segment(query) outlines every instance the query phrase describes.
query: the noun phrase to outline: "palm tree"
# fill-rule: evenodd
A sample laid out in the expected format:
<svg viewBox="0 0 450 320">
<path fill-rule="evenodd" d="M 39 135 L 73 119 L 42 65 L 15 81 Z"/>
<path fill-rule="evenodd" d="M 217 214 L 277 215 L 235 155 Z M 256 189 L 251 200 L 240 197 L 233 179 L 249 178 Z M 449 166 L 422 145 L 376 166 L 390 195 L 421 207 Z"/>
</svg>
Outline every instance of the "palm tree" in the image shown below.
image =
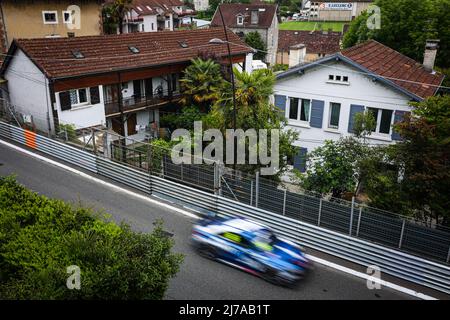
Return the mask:
<svg viewBox="0 0 450 320">
<path fill-rule="evenodd" d="M 198 106 L 201 112 L 208 112 L 213 104 L 216 102 L 224 86 L 224 80 L 221 71 L 220 65 L 210 59 L 204 60 L 198 58 L 191 60 L 191 65 L 183 71 L 184 77 L 180 80 L 183 96 L 180 102 L 185 106 L 193 105 Z"/>
</svg>

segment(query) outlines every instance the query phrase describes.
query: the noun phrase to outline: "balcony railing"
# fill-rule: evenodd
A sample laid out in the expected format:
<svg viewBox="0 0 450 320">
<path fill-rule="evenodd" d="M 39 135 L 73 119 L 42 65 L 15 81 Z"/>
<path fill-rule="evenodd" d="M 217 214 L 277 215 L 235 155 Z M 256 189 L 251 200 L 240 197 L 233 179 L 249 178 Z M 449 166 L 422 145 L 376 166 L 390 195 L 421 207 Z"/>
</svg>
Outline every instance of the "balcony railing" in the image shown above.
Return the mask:
<svg viewBox="0 0 450 320">
<path fill-rule="evenodd" d="M 141 108 L 145 107 L 149 107 L 169 102 L 180 97 L 180 93 L 176 92 L 172 92 L 170 96 L 169 91 L 164 91 L 159 94 L 147 95 L 135 95 L 122 99 L 122 106 L 123 112 L 129 112 Z M 106 99 L 105 102 L 105 112 L 106 116 L 108 116 L 120 113 L 119 103 L 118 100 L 110 100 Z"/>
</svg>

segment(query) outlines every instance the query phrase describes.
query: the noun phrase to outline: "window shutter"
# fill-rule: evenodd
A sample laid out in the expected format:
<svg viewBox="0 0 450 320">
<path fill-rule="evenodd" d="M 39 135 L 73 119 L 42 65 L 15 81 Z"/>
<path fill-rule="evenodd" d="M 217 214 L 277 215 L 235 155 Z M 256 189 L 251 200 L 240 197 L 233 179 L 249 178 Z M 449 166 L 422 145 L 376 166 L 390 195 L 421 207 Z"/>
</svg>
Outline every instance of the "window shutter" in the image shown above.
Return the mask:
<svg viewBox="0 0 450 320">
<path fill-rule="evenodd" d="M 97 86 L 93 87 L 90 87 L 90 103 L 92 104 L 96 104 L 100 103 L 100 98 L 99 87 Z"/>
<path fill-rule="evenodd" d="M 354 132 L 353 128 L 354 124 L 354 118 L 357 113 L 361 113 L 365 111 L 364 110 L 365 107 L 361 105 L 352 105 L 354 104 L 350 105 L 350 110 L 349 119 L 348 132 L 352 133 Z"/>
<path fill-rule="evenodd" d="M 285 116 L 286 104 L 286 96 L 282 95 L 275 95 L 275 106 L 282 110 L 279 112 L 284 116 Z"/>
<path fill-rule="evenodd" d="M 410 113 L 406 111 L 400 111 L 396 110 L 394 114 L 394 124 L 395 124 L 402 121 L 405 115 Z M 400 134 L 393 129 L 392 131 L 392 135 L 391 136 L 392 140 L 402 140 Z"/>
<path fill-rule="evenodd" d="M 311 127 L 322 128 L 323 117 L 324 105 L 324 101 L 316 100 L 312 100 L 311 112 L 310 125 Z"/>
<path fill-rule="evenodd" d="M 301 172 L 305 172 L 306 170 L 306 162 L 307 148 L 299 148 L 299 152 L 294 156 L 294 165 L 293 163 L 294 168 L 300 171 Z"/>
<path fill-rule="evenodd" d="M 59 92 L 59 96 L 61 108 L 62 111 L 69 110 L 71 109 L 71 104 L 70 93 L 69 91 Z"/>
</svg>

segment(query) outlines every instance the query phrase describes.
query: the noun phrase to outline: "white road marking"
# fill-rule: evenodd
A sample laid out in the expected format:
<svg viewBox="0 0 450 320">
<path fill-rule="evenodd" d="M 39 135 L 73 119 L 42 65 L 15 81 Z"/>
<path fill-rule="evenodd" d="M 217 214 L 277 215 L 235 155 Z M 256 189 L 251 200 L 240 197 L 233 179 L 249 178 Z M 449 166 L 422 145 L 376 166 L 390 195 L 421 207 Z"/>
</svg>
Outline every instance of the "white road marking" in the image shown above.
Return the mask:
<svg viewBox="0 0 450 320">
<path fill-rule="evenodd" d="M 179 213 L 194 219 L 200 219 L 197 215 L 187 211 L 167 204 L 136 193 L 115 185 L 94 177 L 71 167 L 45 157 L 2 140 L 0 140 L 0 143 L 8 147 L 25 154 L 63 169 L 71 172 L 84 178 L 115 190 L 137 198 Z M 369 275 L 334 263 L 308 254 L 306 257 L 315 262 L 354 276 L 365 279 L 369 279 L 374 282 L 379 282 L 381 285 L 409 295 L 426 300 L 438 300 L 435 298 L 424 294 L 380 279 L 376 279 Z"/>
</svg>

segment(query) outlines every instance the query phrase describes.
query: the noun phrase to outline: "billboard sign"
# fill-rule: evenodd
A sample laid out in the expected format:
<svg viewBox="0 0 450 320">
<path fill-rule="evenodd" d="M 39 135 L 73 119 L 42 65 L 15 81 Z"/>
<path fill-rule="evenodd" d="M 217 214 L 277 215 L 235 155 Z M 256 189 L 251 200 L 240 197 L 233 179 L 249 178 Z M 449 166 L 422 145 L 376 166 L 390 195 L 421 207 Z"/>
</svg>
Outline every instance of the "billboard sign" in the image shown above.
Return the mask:
<svg viewBox="0 0 450 320">
<path fill-rule="evenodd" d="M 323 2 L 325 3 L 321 3 L 319 7 L 322 10 L 352 10 L 353 8 L 353 3 L 348 2 L 336 3 L 331 3 Z"/>
</svg>

